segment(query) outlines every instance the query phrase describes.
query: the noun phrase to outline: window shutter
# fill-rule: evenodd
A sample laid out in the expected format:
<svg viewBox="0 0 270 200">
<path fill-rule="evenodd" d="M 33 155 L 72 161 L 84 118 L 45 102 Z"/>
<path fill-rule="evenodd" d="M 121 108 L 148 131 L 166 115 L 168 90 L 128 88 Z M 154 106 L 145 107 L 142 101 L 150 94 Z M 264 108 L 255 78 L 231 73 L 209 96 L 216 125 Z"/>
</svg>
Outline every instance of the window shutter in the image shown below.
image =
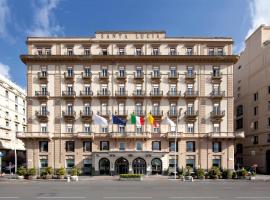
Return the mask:
<svg viewBox="0 0 270 200">
<path fill-rule="evenodd" d="M 195 144 L 196 144 L 194 140 L 193 143 L 193 151 L 194 153 L 196 149 Z"/>
<path fill-rule="evenodd" d="M 219 142 L 219 152 L 223 151 L 222 150 L 221 142 Z"/>
<path fill-rule="evenodd" d="M 159 150 L 161 150 L 161 141 L 159 141 Z"/>
<path fill-rule="evenodd" d="M 102 150 L 102 141 L 100 141 L 100 150 Z"/>
</svg>

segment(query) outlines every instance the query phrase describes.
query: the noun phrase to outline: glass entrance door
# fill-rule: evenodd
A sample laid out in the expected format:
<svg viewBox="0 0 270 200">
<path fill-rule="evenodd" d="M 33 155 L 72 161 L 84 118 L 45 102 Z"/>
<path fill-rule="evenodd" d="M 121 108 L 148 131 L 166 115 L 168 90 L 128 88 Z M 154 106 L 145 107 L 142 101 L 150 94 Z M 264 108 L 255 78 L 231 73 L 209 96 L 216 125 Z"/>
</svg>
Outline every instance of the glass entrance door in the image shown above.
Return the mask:
<svg viewBox="0 0 270 200">
<path fill-rule="evenodd" d="M 144 159 L 140 158 L 136 158 L 133 162 L 133 173 L 136 174 L 146 174 L 146 161 Z"/>
<path fill-rule="evenodd" d="M 116 160 L 115 165 L 115 169 L 117 174 L 128 174 L 129 168 L 129 163 L 127 159 L 123 158 L 120 158 Z"/>
<path fill-rule="evenodd" d="M 151 163 L 152 169 L 152 174 L 162 174 L 162 161 L 158 158 L 154 158 L 156 159 L 153 159 Z"/>
</svg>

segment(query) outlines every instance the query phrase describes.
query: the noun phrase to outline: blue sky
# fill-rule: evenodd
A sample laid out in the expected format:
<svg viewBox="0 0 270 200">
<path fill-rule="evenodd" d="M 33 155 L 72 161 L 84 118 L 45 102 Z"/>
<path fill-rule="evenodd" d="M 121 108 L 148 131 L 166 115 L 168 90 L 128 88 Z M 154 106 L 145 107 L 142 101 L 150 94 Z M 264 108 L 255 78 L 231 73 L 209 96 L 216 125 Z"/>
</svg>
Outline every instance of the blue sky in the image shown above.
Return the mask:
<svg viewBox="0 0 270 200">
<path fill-rule="evenodd" d="M 22 87 L 26 89 L 26 67 L 20 60 L 19 55 L 27 53 L 25 42 L 27 36 L 92 36 L 95 31 L 106 30 L 165 30 L 168 36 L 229 36 L 233 38 L 235 42 L 235 48 L 234 52 L 237 53 L 243 48 L 244 40 L 260 23 L 270 24 L 270 15 L 267 9 L 270 7 L 269 0 L 0 0 L 0 73 L 14 81 Z"/>
</svg>

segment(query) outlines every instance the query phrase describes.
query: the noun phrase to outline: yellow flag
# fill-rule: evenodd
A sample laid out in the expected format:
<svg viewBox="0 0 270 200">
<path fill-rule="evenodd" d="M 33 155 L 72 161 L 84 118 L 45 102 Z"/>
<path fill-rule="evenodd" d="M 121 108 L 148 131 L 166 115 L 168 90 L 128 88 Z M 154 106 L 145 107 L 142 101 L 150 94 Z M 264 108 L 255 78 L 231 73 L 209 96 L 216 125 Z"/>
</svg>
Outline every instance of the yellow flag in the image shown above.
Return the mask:
<svg viewBox="0 0 270 200">
<path fill-rule="evenodd" d="M 150 114 L 148 114 L 148 120 L 149 124 L 153 125 L 155 120 L 154 121 L 154 117 Z"/>
</svg>

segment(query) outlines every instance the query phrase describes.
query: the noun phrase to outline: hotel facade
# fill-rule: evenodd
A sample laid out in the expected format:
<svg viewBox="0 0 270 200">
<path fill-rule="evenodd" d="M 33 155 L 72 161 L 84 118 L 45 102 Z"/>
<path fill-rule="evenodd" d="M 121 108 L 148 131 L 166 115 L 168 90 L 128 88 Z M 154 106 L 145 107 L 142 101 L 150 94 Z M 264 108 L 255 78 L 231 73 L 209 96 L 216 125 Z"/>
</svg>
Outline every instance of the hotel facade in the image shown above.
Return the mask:
<svg viewBox="0 0 270 200">
<path fill-rule="evenodd" d="M 262 25 L 245 40 L 245 50 L 241 53 L 240 58 L 234 68 L 234 85 L 235 107 L 236 120 L 235 125 L 236 131 L 243 131 L 245 134 L 245 139 L 237 140 L 236 147 L 236 166 L 257 166 L 257 170 L 261 173 L 270 174 L 270 115 L 270 73 L 269 69 L 270 63 L 270 26 Z"/>
<path fill-rule="evenodd" d="M 234 102 L 233 93 L 233 65 L 239 57 L 232 55 L 233 42 L 231 38 L 219 37 L 167 37 L 165 31 L 131 32 L 103 31 L 96 32 L 94 37 L 63 37 L 27 37 L 28 55 L 21 55 L 21 60 L 26 64 L 27 68 L 28 123 L 27 132 L 17 135 L 26 143 L 28 167 L 33 167 L 41 169 L 49 165 L 55 169 L 62 167 L 69 169 L 75 166 L 81 168 L 84 174 L 98 175 L 127 173 L 160 174 L 173 170 L 176 164 L 178 168 L 189 166 L 196 168 L 210 169 L 213 165 L 228 169 L 234 169 L 234 150 L 235 138 L 239 136 L 234 132 L 233 119 Z M 146 122 L 142 127 L 131 124 L 131 113 L 146 118 L 150 112 L 159 125 L 155 128 Z M 109 127 L 103 127 L 92 123 L 92 115 L 99 115 L 109 120 Z M 112 124 L 112 114 L 127 121 L 127 125 L 123 126 Z M 162 121 L 167 116 L 177 124 L 177 133 Z"/>
</svg>

